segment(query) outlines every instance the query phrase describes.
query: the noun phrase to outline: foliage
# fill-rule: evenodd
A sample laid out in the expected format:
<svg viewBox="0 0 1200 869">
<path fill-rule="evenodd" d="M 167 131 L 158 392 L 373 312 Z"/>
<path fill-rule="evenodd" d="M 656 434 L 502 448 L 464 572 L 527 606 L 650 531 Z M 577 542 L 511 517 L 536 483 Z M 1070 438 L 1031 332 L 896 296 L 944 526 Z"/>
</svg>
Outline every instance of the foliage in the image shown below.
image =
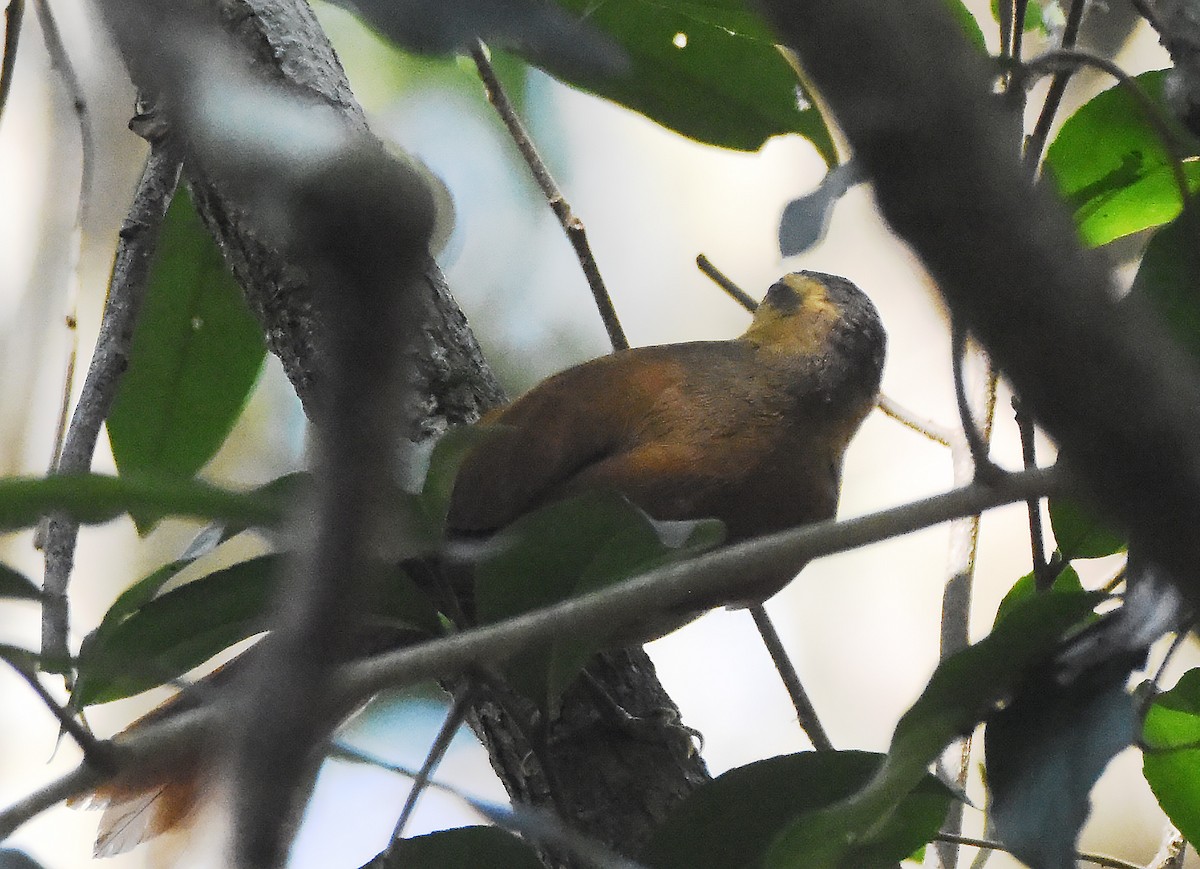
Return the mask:
<svg viewBox="0 0 1200 869">
<path fill-rule="evenodd" d="M 1061 650 L 1101 621 L 1108 596 L 1084 589 L 1078 562 L 1121 554 L 1129 542 L 1086 502 L 1054 497 L 1048 509 L 1056 545 L 1053 588 L 1038 593 L 1033 572 L 1015 581 L 985 639 L 943 660 L 910 710 L 897 723 L 888 753 L 812 752 L 762 760 L 731 770 L 693 793 L 670 814 L 641 856 L 647 866 L 890 867 L 935 838 L 955 795 L 927 772 L 949 743 L 985 724 L 993 827 L 1005 845 L 1035 867 L 1069 867 L 1093 783 L 1110 759 L 1141 731 L 1145 776 L 1168 817 L 1190 838 L 1200 834 L 1200 671 L 1191 671 L 1165 694 L 1149 689 L 1144 719 L 1124 684 L 1129 672 L 1103 660 L 1080 676 L 1063 677 Z M 169 682 L 267 628 L 269 593 L 292 554 L 281 531 L 288 509 L 306 494 L 306 477 L 292 475 L 250 492 L 232 491 L 196 478 L 232 429 L 256 381 L 265 352 L 261 336 L 218 252 L 185 196 L 171 206 L 123 385 L 107 424 L 119 474 L 0 479 L 0 530 L 29 529 L 55 511 L 89 524 L 130 516 L 143 531 L 167 516 L 216 521 L 205 542 L 132 582 L 81 645 L 72 705 L 75 709 L 124 698 Z M 755 151 L 773 136 L 800 135 L 832 169 L 828 186 L 793 203 L 781 232 L 789 252 L 813 244 L 854 175 L 839 162 L 826 119 L 758 13 L 740 0 L 612 1 L 556 0 L 567 21 L 585 21 L 587 56 L 551 51 L 545 41 L 512 39 L 515 26 L 533 26 L 533 7 L 516 2 L 516 17 L 499 26 L 486 4 L 463 4 L 505 44 L 508 74 L 516 80 L 530 62 L 569 84 L 635 110 L 670 129 L 712 146 Z M 444 537 L 448 504 L 459 463 L 491 430 L 481 425 L 443 436 L 416 491 L 394 493 L 403 527 L 420 530 L 403 563 L 394 563 L 370 618 L 419 640 L 438 637 L 474 622 L 489 624 L 605 588 L 720 545 L 724 531 L 715 520 L 660 523 L 618 497 L 587 494 L 528 513 L 497 538 L 472 548 Z M 1183 212 L 1178 175 L 1189 189 L 1200 187 L 1200 142 L 1170 117 L 1163 94 L 1164 71 L 1152 71 L 1095 95 L 1066 120 L 1047 150 L 1044 170 L 1070 208 L 1084 244 L 1098 246 L 1154 229 L 1130 293 L 1153 304 L 1187 352 L 1200 353 L 1200 297 L 1197 293 L 1193 213 Z M 613 625 L 526 650 L 504 665 L 505 675 L 547 716 L 596 651 L 646 633 L 641 625 Z M 463 866 L 538 865 L 525 844 L 496 829 L 468 828 L 411 839 L 400 847 L 411 865 Z M 459 50 L 479 28 L 475 19 L 455 20 L 458 29 L 414 43 L 377 3 L 363 3 L 364 16 L 401 52 Z M 214 570 L 212 552 L 230 537 L 252 529 L 276 542 L 271 553 Z M 469 614 L 455 611 L 425 577 L 455 558 L 469 576 Z M 15 569 L 0 564 L 0 604 L 40 601 L 38 586 Z M 958 0 L 946 0 L 965 37 L 985 51 L 984 30 Z M 1024 28 L 1045 28 L 1039 5 L 1031 2 Z M 36 658 L 6 646 L 4 658 L 24 667 Z"/>
</svg>

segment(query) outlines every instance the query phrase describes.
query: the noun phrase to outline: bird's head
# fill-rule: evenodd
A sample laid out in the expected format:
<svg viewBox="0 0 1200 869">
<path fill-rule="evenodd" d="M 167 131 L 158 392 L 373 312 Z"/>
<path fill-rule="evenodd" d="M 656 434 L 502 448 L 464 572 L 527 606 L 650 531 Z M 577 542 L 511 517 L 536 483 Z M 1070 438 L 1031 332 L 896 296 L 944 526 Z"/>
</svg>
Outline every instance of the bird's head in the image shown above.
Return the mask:
<svg viewBox="0 0 1200 869">
<path fill-rule="evenodd" d="M 742 338 L 764 351 L 800 360 L 821 361 L 821 369 L 874 391 L 878 389 L 886 347 L 886 334 L 875 307 L 867 295 L 852 282 L 839 276 L 807 271 L 788 274 L 771 286 L 755 313 L 754 319 Z"/>
</svg>

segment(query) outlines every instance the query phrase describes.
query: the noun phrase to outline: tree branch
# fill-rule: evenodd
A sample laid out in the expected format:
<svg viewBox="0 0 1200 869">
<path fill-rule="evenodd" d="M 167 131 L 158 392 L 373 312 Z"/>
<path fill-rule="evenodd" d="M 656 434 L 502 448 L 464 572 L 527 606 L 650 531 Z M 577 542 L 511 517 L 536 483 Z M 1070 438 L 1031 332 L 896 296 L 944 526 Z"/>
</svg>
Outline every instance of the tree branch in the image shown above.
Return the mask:
<svg viewBox="0 0 1200 869">
<path fill-rule="evenodd" d="M 334 691 L 327 701 L 337 707 L 351 707 L 384 688 L 408 685 L 424 680 L 453 677 L 480 663 L 494 665 L 517 653 L 585 628 L 643 621 L 648 610 L 676 608 L 685 601 L 726 599 L 746 573 L 811 559 L 886 540 L 959 517 L 977 514 L 998 506 L 1068 492 L 1072 486 L 1062 470 L 1053 468 L 1007 474 L 988 486 L 977 483 L 913 503 L 850 520 L 806 526 L 724 548 L 684 563 L 658 569 L 612 587 L 484 627 L 474 628 L 411 648 L 389 652 L 339 668 L 333 680 Z M 225 722 L 223 706 L 211 704 L 174 715 L 132 732 L 115 742 L 113 756 L 122 776 L 143 772 L 148 768 L 165 769 Z M 0 813 L 0 839 L 29 818 L 27 802 Z M 97 784 L 95 779 L 68 778 L 77 789 L 60 784 L 60 799 L 86 792 Z"/>
<path fill-rule="evenodd" d="M 915 0 L 897 7 L 865 0 L 836 0 L 818 5 L 762 0 L 787 43 L 795 49 L 873 181 L 881 210 L 898 234 L 912 246 L 936 280 L 952 311 L 977 337 L 1041 425 L 1056 441 L 1094 500 L 1178 578 L 1192 604 L 1200 602 L 1200 584 L 1188 580 L 1200 555 L 1200 441 L 1200 374 L 1195 361 L 1170 336 L 1162 322 L 1139 299 L 1116 300 L 1109 273 L 1097 253 L 1081 251 L 1071 217 L 1049 190 L 1032 188 L 1017 151 L 1018 123 L 993 96 L 994 68 L 967 40 L 941 0 Z"/>
<path fill-rule="evenodd" d="M 153 146 L 134 195 L 132 206 L 121 227 L 107 298 L 94 353 L 55 471 L 62 475 L 89 471 L 102 424 L 109 413 L 128 363 L 133 333 L 145 294 L 150 264 L 165 213 L 178 183 L 181 161 L 176 150 L 161 144 Z M 45 566 L 43 586 L 42 655 L 66 660 L 69 655 L 67 641 L 69 622 L 66 594 L 73 566 L 79 523 L 63 513 L 49 516 L 43 543 Z"/>
</svg>

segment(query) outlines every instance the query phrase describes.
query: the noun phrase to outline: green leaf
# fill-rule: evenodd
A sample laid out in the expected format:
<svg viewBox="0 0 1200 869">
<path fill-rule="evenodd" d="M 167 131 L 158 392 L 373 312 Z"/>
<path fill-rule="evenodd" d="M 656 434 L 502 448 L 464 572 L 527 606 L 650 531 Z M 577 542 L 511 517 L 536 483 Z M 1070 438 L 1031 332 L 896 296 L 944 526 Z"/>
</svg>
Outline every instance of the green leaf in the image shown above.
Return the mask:
<svg viewBox="0 0 1200 869">
<path fill-rule="evenodd" d="M 557 0 L 558 5 L 586 19 L 590 26 L 613 39 L 630 58 L 630 69 L 622 75 L 604 75 L 591 68 L 559 62 L 541 62 L 544 69 L 560 80 L 635 110 L 664 126 L 702 142 L 738 150 L 755 151 L 771 136 L 795 132 L 810 140 L 828 166 L 836 163 L 836 153 L 827 127 L 762 18 L 742 0 L 672 0 L 651 3 L 640 0 L 611 0 L 598 4 L 589 0 Z M 803 94 L 804 108 L 797 100 L 798 93 Z M 537 65 L 541 59 L 526 58 Z"/>
<path fill-rule="evenodd" d="M 594 591 L 662 565 L 684 559 L 720 542 L 724 528 L 715 521 L 657 523 L 622 497 L 609 493 L 587 493 L 525 514 L 497 537 L 475 568 L 475 603 L 479 622 L 490 623 Z M 631 636 L 641 638 L 646 626 L 609 625 L 594 632 L 581 632 L 557 639 L 548 650 L 534 650 L 513 660 L 506 669 L 512 681 L 529 697 L 552 708 L 560 694 L 594 653 L 613 644 L 627 644 Z M 650 625 L 656 622 L 659 614 L 646 614 Z"/>
<path fill-rule="evenodd" d="M 0 598 L 11 598 L 29 600 L 41 600 L 41 591 L 38 585 L 18 571 L 0 562 Z"/>
<path fill-rule="evenodd" d="M 1022 601 L 1035 597 L 1038 593 L 1036 585 L 1036 574 L 1032 572 L 1020 578 L 1006 594 L 999 605 L 993 627 L 994 627 Z M 1079 596 L 1089 594 L 1083 587 L 1079 576 L 1073 567 L 1068 564 L 1063 567 L 1055 578 L 1049 593 Z"/>
<path fill-rule="evenodd" d="M 133 338 L 130 361 L 107 421 L 110 442 L 119 473 L 153 473 L 165 476 L 191 477 L 212 458 L 227 436 L 243 408 L 261 368 L 265 353 L 263 338 L 217 248 L 186 197 L 177 195 L 168 210 L 150 275 L 143 308 Z"/>
<path fill-rule="evenodd" d="M 1081 598 L 1069 595 L 1038 595 L 1015 605 L 988 637 L 940 663 L 921 696 L 898 722 L 886 760 L 869 782 L 849 798 L 829 808 L 807 814 L 791 826 L 772 847 L 765 864 L 773 869 L 831 869 L 858 864 L 853 857 L 874 845 L 883 820 L 889 818 L 904 798 L 922 781 L 929 766 L 952 740 L 970 731 L 993 710 L 997 702 L 1013 693 L 1030 667 L 1044 660 L 1056 647 L 1065 632 L 1088 617 L 1103 595 L 1091 594 Z M 908 854 L 896 854 L 891 860 L 900 860 Z"/>
<path fill-rule="evenodd" d="M 872 778 L 885 758 L 879 754 L 854 751 L 806 752 L 761 760 L 727 772 L 690 794 L 655 832 L 640 860 L 656 869 L 718 869 L 759 864 L 775 837 L 800 815 L 833 804 L 854 794 Z M 883 855 L 895 852 L 907 856 L 936 835 L 954 795 L 928 773 L 902 802 L 877 835 L 878 844 L 854 854 L 854 867 L 894 864 L 897 860 Z"/>
<path fill-rule="evenodd" d="M 148 601 L 104 631 L 92 635 L 91 641 L 81 649 L 78 682 L 73 701 L 80 707 L 125 698 L 157 686 L 187 672 L 237 642 L 265 629 L 265 611 L 272 580 L 278 572 L 281 555 L 264 555 L 215 572 Z"/>
<path fill-rule="evenodd" d="M 1067 562 L 1076 558 L 1095 558 L 1108 556 L 1124 550 L 1127 545 L 1123 537 L 1111 531 L 1104 521 L 1095 516 L 1087 507 L 1068 498 L 1050 498 L 1049 509 L 1051 523 L 1058 550 Z"/>
<path fill-rule="evenodd" d="M 95 473 L 34 478 L 10 477 L 0 479 L 0 531 L 11 531 L 35 526 L 45 514 L 63 511 L 82 524 L 101 524 L 132 511 L 157 518 L 169 515 L 224 521 L 245 526 L 270 526 L 279 522 L 288 506 L 277 493 L 264 489 L 247 492 L 232 492 L 200 481 L 144 475 L 114 477 Z"/>
<path fill-rule="evenodd" d="M 1154 126 L 1148 122 L 1140 102 L 1120 84 L 1096 96 L 1067 119 L 1047 151 L 1045 168 L 1070 206 L 1075 210 L 1075 221 L 1086 244 L 1095 246 L 1171 220 L 1181 211 L 1179 192 L 1170 167 L 1169 153 Z M 1200 154 L 1200 143 L 1176 122 L 1162 100 L 1162 90 L 1165 71 L 1155 71 L 1136 76 L 1136 81 L 1154 102 L 1186 158 Z M 1183 168 L 1192 190 L 1200 188 L 1200 163 L 1188 159 Z"/>
<path fill-rule="evenodd" d="M 1025 13 L 1023 25 L 1023 31 L 1028 32 L 1035 29 L 1045 29 L 1041 5 L 1037 0 L 1029 0 Z M 999 0 L 991 0 L 990 5 L 992 17 L 998 23 L 1000 22 L 999 5 Z"/>
<path fill-rule="evenodd" d="M 420 497 L 421 507 L 439 532 L 443 533 L 456 477 L 463 462 L 474 449 L 503 429 L 512 427 L 499 425 L 476 424 L 451 429 L 440 438 L 433 450 Z"/>
<path fill-rule="evenodd" d="M 487 866 L 491 869 L 541 869 L 542 864 L 530 847 L 513 835 L 495 827 L 474 826 L 441 831 L 396 842 L 387 858 L 387 866 L 402 866 L 406 869 L 474 869 Z M 384 865 L 381 860 L 372 862 L 367 866 Z"/>
<path fill-rule="evenodd" d="M 1187 217 L 1180 217 L 1154 234 L 1145 250 L 1129 295 L 1131 299 L 1139 298 L 1147 302 L 1164 316 L 1175 338 L 1194 355 L 1200 356 L 1200 258 L 1197 253 L 1200 248 L 1200 241 L 1193 237 Z"/>
<path fill-rule="evenodd" d="M 1148 710 L 1143 727 L 1143 741 L 1145 745 L 1143 764 L 1144 775 L 1160 805 L 1171 821 L 1189 841 L 1200 841 L 1200 669 L 1191 669 L 1181 677 L 1174 688 L 1158 696 Z"/>
<path fill-rule="evenodd" d="M 955 18 L 961 26 L 971 42 L 981 49 L 986 52 L 987 48 L 985 37 L 975 17 L 960 0 L 944 0 Z M 993 15 L 997 11 L 993 5 Z"/>
</svg>

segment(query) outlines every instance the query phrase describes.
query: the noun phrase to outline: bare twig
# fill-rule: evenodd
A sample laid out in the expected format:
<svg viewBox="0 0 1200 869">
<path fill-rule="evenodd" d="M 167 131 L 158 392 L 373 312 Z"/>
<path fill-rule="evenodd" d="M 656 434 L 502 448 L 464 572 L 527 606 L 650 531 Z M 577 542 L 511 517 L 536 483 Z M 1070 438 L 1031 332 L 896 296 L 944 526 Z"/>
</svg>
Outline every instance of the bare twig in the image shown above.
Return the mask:
<svg viewBox="0 0 1200 869">
<path fill-rule="evenodd" d="M 538 152 L 525 127 L 516 112 L 490 62 L 486 46 L 478 39 L 470 52 L 484 86 L 488 99 L 498 113 L 551 208 L 559 220 L 579 260 L 612 346 L 614 350 L 627 349 L 629 345 L 591 250 L 583 223 L 574 213 Z"/>
<path fill-rule="evenodd" d="M 1045 542 L 1041 511 L 1041 504 L 1039 500 L 1032 500 L 1026 503 L 1030 532 L 1032 567 L 1037 589 L 1044 591 L 1049 590 L 1055 578 L 1045 555 Z M 1026 468 L 1036 467 L 1036 454 L 1035 427 L 1032 419 L 1024 409 L 1018 398 L 1014 396 L 1012 403 L 1021 443 L 1023 463 Z"/>
<path fill-rule="evenodd" d="M 165 146 L 156 146 L 149 155 L 130 210 L 120 230 L 120 238 L 110 281 L 109 293 L 94 353 L 56 470 L 59 474 L 76 473 L 89 470 L 102 422 L 111 408 L 121 377 L 127 367 L 134 327 L 144 296 L 151 258 L 157 242 L 159 229 L 180 175 L 180 159 Z M 42 639 L 42 655 L 66 661 L 69 615 L 66 593 L 73 565 L 78 523 L 61 514 L 49 518 L 44 542 L 45 564 Z"/>
<path fill-rule="evenodd" d="M 1026 140 L 1024 157 L 1027 165 L 1034 168 L 1038 166 L 1056 114 L 1074 69 L 1064 69 L 1055 73 L 1050 85 L 1042 108 L 1032 133 Z M 1072 0 L 1062 37 L 1061 48 L 1069 50 L 1075 45 L 1087 0 Z"/>
<path fill-rule="evenodd" d="M 698 268 L 732 298 L 736 302 L 749 312 L 753 313 L 758 308 L 758 302 L 721 271 L 702 253 L 696 256 L 696 264 Z"/>
<path fill-rule="evenodd" d="M 54 16 L 47 0 L 33 0 L 35 12 L 42 30 L 44 43 L 53 68 L 57 71 L 69 98 L 79 127 L 81 175 L 73 243 L 74 267 L 71 272 L 72 278 L 71 292 L 68 298 L 68 309 L 65 319 L 70 335 L 69 347 L 60 412 L 56 430 L 51 470 L 57 467 L 66 431 L 71 396 L 73 391 L 78 348 L 77 322 L 78 272 L 82 230 L 85 220 L 92 183 L 94 151 L 89 113 L 81 82 L 63 42 Z"/>
<path fill-rule="evenodd" d="M 795 709 L 800 726 L 818 751 L 833 751 L 834 746 L 827 734 L 811 701 L 807 694 L 774 626 L 762 604 L 748 608 L 751 614 L 777 671 L 782 679 Z"/>
<path fill-rule="evenodd" d="M 3 55 L 0 59 L 0 117 L 2 117 L 12 85 L 17 52 L 25 7 L 25 0 L 10 0 L 5 11 L 5 34 L 3 46 Z"/>
<path fill-rule="evenodd" d="M 937 835 L 936 840 L 956 844 L 1009 853 L 1002 843 L 993 840 L 964 836 L 947 832 L 942 832 Z M 1144 869 L 1140 865 L 1104 855 L 1084 852 L 1080 852 L 1075 855 L 1077 860 L 1094 864 L 1109 869 Z"/>
<path fill-rule="evenodd" d="M 56 700 L 40 682 L 35 671 L 13 664 L 13 669 L 21 676 L 59 723 L 63 731 L 72 737 L 82 750 L 86 763 L 99 770 L 110 774 L 114 771 L 107 744 L 98 740 Z"/>
<path fill-rule="evenodd" d="M 419 646 L 380 655 L 340 667 L 333 678 L 329 704 L 350 708 L 381 689 L 460 674 L 476 662 L 491 666 L 533 646 L 550 642 L 564 633 L 641 620 L 650 609 L 672 609 L 685 602 L 737 588 L 747 571 L 789 564 L 859 547 L 1006 504 L 1071 490 L 1068 478 L 1060 471 L 1053 468 L 1011 474 L 988 486 L 974 484 L 887 511 L 840 522 L 827 522 L 783 532 L 721 549 L 690 561 L 661 568 L 606 589 L 487 626 L 473 628 Z M 131 772 L 168 761 L 203 740 L 209 729 L 226 721 L 218 707 L 211 705 L 181 713 L 132 732 L 115 747 L 118 767 Z M 59 800 L 87 792 L 102 780 L 95 775 L 82 776 L 76 772 L 39 793 L 44 795 L 24 801 L 0 813 L 0 839 L 55 802 L 46 803 L 46 794 L 57 794 Z"/>
<path fill-rule="evenodd" d="M 477 698 L 477 690 L 474 682 L 469 682 L 454 700 L 432 744 L 422 765 L 413 778 L 411 787 L 393 830 L 390 847 L 395 847 L 396 843 L 402 839 L 404 830 L 414 811 L 419 797 L 431 782 L 431 778 L 445 755 L 459 729 L 463 724 L 468 711 Z"/>
<path fill-rule="evenodd" d="M 956 437 L 950 431 L 934 421 L 923 418 L 898 403 L 886 395 L 880 394 L 877 405 L 882 413 L 908 428 L 945 447 L 952 447 Z"/>
<path fill-rule="evenodd" d="M 979 352 L 976 357 L 985 365 L 985 374 L 977 391 L 968 390 L 963 366 L 970 350 L 966 340 L 966 332 L 957 321 L 952 321 L 952 363 L 956 398 L 961 419 L 962 435 L 952 439 L 951 450 L 954 482 L 961 485 L 973 478 L 986 483 L 1002 474 L 988 456 L 994 415 L 997 381 L 985 354 Z M 950 569 L 943 595 L 940 629 L 940 655 L 944 660 L 969 644 L 969 626 L 981 516 L 977 514 L 953 521 L 951 526 L 949 559 Z M 959 742 L 957 764 L 951 775 L 960 788 L 965 788 L 968 776 L 972 741 L 969 735 Z M 942 866 L 951 869 L 957 865 L 957 854 L 951 845 L 941 842 L 934 850 Z M 957 801 L 951 808 L 945 823 L 949 831 L 960 832 L 964 805 Z M 973 407 L 980 406 L 982 420 L 977 429 Z"/>
</svg>

